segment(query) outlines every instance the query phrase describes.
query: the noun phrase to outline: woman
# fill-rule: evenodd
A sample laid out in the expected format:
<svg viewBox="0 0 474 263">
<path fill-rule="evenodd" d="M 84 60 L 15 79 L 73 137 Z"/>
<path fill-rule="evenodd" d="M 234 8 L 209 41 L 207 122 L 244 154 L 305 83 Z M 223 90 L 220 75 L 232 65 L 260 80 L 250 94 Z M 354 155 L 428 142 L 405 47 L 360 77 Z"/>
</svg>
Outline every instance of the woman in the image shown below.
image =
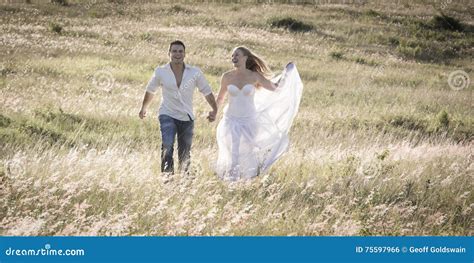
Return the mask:
<svg viewBox="0 0 474 263">
<path fill-rule="evenodd" d="M 224 110 L 224 115 L 217 128 L 217 139 L 219 150 L 216 171 L 219 177 L 232 181 L 251 178 L 260 174 L 270 167 L 288 148 L 288 132 L 299 107 L 303 86 L 297 70 L 293 63 L 288 64 L 281 75 L 271 80 L 269 78 L 272 74 L 267 65 L 264 61 L 245 47 L 236 47 L 232 54 L 232 61 L 234 69 L 223 74 L 221 81 L 221 86 L 217 100 L 219 107 L 223 104 L 227 93 L 229 101 Z"/>
</svg>

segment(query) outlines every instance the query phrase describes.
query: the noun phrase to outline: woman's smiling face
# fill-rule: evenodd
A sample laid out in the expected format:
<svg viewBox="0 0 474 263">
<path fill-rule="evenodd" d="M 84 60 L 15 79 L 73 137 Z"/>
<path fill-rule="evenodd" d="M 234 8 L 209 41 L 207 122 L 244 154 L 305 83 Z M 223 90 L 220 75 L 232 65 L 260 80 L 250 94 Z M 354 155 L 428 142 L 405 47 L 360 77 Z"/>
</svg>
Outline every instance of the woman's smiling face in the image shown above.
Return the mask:
<svg viewBox="0 0 474 263">
<path fill-rule="evenodd" d="M 231 58 L 233 65 L 234 63 L 234 67 L 237 67 L 241 65 L 245 66 L 246 62 L 248 57 L 244 55 L 242 51 L 239 49 L 235 49 L 233 53 L 232 54 L 232 60 Z"/>
</svg>

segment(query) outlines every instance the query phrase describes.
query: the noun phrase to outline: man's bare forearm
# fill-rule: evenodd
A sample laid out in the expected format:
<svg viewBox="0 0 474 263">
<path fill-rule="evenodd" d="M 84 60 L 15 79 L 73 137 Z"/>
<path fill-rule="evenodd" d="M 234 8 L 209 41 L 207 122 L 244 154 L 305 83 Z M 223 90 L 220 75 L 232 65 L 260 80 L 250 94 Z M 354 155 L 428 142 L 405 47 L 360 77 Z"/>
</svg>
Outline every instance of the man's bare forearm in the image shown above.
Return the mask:
<svg viewBox="0 0 474 263">
<path fill-rule="evenodd" d="M 147 108 L 151 102 L 154 96 L 152 93 L 146 92 L 143 100 L 141 109 L 139 113 L 139 117 L 142 119 L 146 117 L 147 115 Z"/>
<path fill-rule="evenodd" d="M 210 94 L 206 96 L 205 97 L 210 106 L 212 107 L 213 111 L 217 111 L 218 109 L 213 93 Z"/>
<path fill-rule="evenodd" d="M 212 93 L 206 96 L 205 97 L 207 101 L 212 108 L 213 109 L 210 113 L 209 111 L 209 116 L 206 118 L 211 122 L 213 122 L 216 118 L 217 113 L 218 109 L 215 99 L 214 95 Z"/>
<path fill-rule="evenodd" d="M 145 92 L 145 94 L 142 105 L 142 109 L 147 109 L 147 108 L 151 102 L 154 96 L 154 94 L 147 92 Z"/>
</svg>

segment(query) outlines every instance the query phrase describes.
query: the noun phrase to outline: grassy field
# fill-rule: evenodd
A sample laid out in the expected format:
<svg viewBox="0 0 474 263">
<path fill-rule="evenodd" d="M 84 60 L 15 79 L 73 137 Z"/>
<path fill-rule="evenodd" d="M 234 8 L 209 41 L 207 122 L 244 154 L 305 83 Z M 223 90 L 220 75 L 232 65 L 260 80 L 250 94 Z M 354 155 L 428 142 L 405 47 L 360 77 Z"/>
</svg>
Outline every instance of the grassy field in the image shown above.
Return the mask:
<svg viewBox="0 0 474 263">
<path fill-rule="evenodd" d="M 474 9 L 472 1 L 354 1 L 360 4 L 303 4 L 299 5 L 227 3 L 217 2 L 167 4 L 93 0 L 89 1 L 25 1 L 30 3 L 5 3 L 0 5 L 1 100 L 0 131 L 0 235 L 473 235 L 474 116 L 472 87 L 466 80 L 473 77 Z M 212 172 L 217 150 L 215 135 L 217 123 L 208 123 L 205 117 L 209 108 L 203 97 L 196 93 L 195 108 L 197 118 L 192 153 L 192 175 L 167 177 L 160 174 L 160 133 L 155 114 L 142 121 L 138 115 L 146 84 L 156 66 L 167 62 L 168 43 L 181 38 L 187 45 L 187 62 L 202 68 L 216 93 L 221 73 L 231 68 L 230 53 L 235 46 L 246 45 L 267 60 L 276 73 L 289 61 L 295 61 L 304 83 L 303 100 L 290 134 L 291 148 L 271 169 L 268 174 L 251 181 L 230 184 L 219 180 Z M 466 77 L 448 81 L 457 69 Z M 151 109 L 157 110 L 160 99 L 155 99 Z"/>
</svg>

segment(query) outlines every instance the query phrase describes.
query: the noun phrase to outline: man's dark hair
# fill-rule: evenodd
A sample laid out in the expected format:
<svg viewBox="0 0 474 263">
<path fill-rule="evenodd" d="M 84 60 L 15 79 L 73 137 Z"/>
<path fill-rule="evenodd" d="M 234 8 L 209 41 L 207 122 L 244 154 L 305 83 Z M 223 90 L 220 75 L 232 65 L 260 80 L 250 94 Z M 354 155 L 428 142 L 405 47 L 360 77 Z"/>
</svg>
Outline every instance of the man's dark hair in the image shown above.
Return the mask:
<svg viewBox="0 0 474 263">
<path fill-rule="evenodd" d="M 178 40 L 171 42 L 169 46 L 169 53 L 171 50 L 172 45 L 179 45 L 183 46 L 184 51 L 185 50 L 185 46 L 183 42 L 179 40 Z"/>
</svg>

